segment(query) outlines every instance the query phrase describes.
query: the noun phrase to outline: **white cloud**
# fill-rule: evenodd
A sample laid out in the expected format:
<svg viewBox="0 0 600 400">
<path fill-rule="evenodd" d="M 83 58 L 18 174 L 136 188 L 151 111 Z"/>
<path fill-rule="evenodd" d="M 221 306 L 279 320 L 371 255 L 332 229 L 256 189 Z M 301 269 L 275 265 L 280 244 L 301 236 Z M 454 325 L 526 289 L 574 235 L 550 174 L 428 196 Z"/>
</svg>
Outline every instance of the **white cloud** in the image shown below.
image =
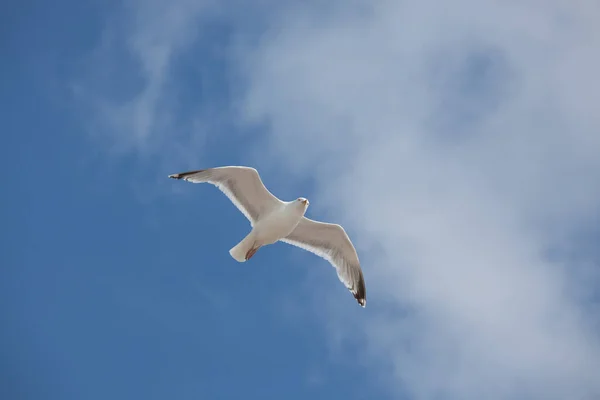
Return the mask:
<svg viewBox="0 0 600 400">
<path fill-rule="evenodd" d="M 366 331 L 371 360 L 393 366 L 388 380 L 398 393 L 408 392 L 418 399 L 446 398 L 537 399 L 589 398 L 600 395 L 600 339 L 593 326 L 598 323 L 597 313 L 578 300 L 578 292 L 598 290 L 599 280 L 580 280 L 590 263 L 598 270 L 598 259 L 549 257 L 548 252 L 574 248 L 586 254 L 571 235 L 591 227 L 600 203 L 600 79 L 600 29 L 595 21 L 600 9 L 592 2 L 479 2 L 463 0 L 442 6 L 439 2 L 376 1 L 358 11 L 361 3 L 332 2 L 325 17 L 314 4 L 277 16 L 259 47 L 245 53 L 249 86 L 243 116 L 251 121 L 267 120 L 273 129 L 267 142 L 280 163 L 300 174 L 312 173 L 317 185 L 311 208 L 346 225 L 358 244 L 365 243 L 362 256 L 370 298 Z M 332 300 L 342 308 L 349 307 L 346 297 Z M 356 323 L 357 314 L 351 319 L 340 318 L 339 324 Z"/>
<path fill-rule="evenodd" d="M 170 73 L 173 57 L 186 49 L 204 23 L 216 14 L 240 21 L 238 35 L 245 47 L 233 59 L 248 88 L 241 106 L 243 122 L 267 121 L 271 130 L 265 141 L 279 164 L 298 176 L 313 176 L 316 186 L 311 205 L 312 215 L 325 215 L 345 225 L 359 248 L 366 275 L 369 307 L 350 311 L 352 304 L 335 278 L 327 285 L 333 297 L 323 312 L 334 340 L 353 335 L 357 358 L 376 366 L 372 375 L 382 375 L 394 393 L 407 393 L 416 399 L 584 399 L 600 395 L 600 346 L 596 305 L 589 302 L 598 288 L 598 262 L 572 237 L 591 226 L 600 205 L 600 86 L 599 9 L 595 1 L 524 1 L 518 2 L 457 0 L 448 4 L 431 1 L 311 1 L 294 7 L 278 2 L 259 2 L 253 16 L 271 24 L 265 32 L 248 40 L 244 33 L 261 31 L 247 21 L 250 10 L 237 2 L 212 3 L 182 0 L 171 2 L 125 2 L 129 15 L 115 21 L 93 59 L 92 77 L 78 88 L 122 144 L 140 149 L 160 146 L 161 151 L 190 158 L 197 155 L 198 147 L 184 148 L 199 135 L 172 140 L 177 122 L 170 84 L 177 79 Z M 102 86 L 119 78 L 116 94 Z M 346 325 L 364 325 L 364 332 L 346 331 Z M 567 251 L 580 253 L 578 257 L 563 257 Z"/>
<path fill-rule="evenodd" d="M 173 140 L 174 135 L 191 142 L 198 140 L 197 135 L 190 135 L 190 130 L 197 127 L 192 120 L 184 130 L 177 114 L 177 90 L 173 87 L 176 81 L 172 69 L 173 60 L 198 39 L 203 21 L 215 16 L 218 9 L 212 0 L 180 0 L 173 2 L 126 0 L 113 13 L 106 26 L 99 46 L 85 58 L 83 73 L 73 84 L 75 97 L 82 107 L 87 108 L 86 118 L 91 117 L 94 122 L 87 125 L 93 133 L 101 138 L 110 138 L 109 143 L 116 152 L 134 150 L 143 155 L 147 155 L 159 149 L 165 150 L 165 139 Z M 183 155 L 182 150 L 170 145 L 168 150 L 179 156 Z"/>
</svg>

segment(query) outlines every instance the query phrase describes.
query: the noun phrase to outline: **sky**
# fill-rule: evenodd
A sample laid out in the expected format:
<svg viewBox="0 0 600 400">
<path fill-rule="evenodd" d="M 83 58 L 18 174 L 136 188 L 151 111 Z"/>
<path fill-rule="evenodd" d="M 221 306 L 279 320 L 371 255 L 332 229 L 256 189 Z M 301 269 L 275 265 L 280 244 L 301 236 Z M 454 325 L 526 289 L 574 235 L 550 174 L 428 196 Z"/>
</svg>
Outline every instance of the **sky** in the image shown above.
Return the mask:
<svg viewBox="0 0 600 400">
<path fill-rule="evenodd" d="M 381 0 L 278 1 L 198 0 L 29 1 L 0 4 L 0 114 L 3 173 L 0 288 L 0 398 L 13 399 L 315 398 L 426 400 L 453 399 L 587 400 L 600 397 L 600 81 L 600 7 L 596 1 L 523 0 L 519 2 L 456 0 L 450 2 Z M 308 217 L 342 224 L 357 247 L 367 286 L 367 308 L 359 307 L 325 260 L 283 243 L 264 247 L 248 263 L 238 264 L 227 252 L 251 229 L 247 221 L 216 187 L 169 180 L 168 174 L 222 165 L 248 165 L 257 168 L 269 190 L 282 199 L 309 198 Z"/>
</svg>

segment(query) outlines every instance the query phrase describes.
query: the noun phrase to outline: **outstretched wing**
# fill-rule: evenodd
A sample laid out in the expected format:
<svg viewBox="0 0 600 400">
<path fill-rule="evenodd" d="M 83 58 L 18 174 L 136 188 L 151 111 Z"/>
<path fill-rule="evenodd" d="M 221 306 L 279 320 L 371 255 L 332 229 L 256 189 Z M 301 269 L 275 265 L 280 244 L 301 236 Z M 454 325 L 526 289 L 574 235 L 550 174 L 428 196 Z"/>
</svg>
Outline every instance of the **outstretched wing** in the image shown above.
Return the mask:
<svg viewBox="0 0 600 400">
<path fill-rule="evenodd" d="M 340 225 L 320 222 L 303 217 L 298 224 L 292 233 L 280 240 L 282 241 L 297 246 L 313 253 L 327 260 L 336 268 L 339 279 L 350 291 L 361 306 L 365 308 L 366 302 L 366 288 L 359 260 L 355 249 L 344 229 Z"/>
<path fill-rule="evenodd" d="M 209 183 L 214 185 L 222 191 L 245 216 L 250 222 L 252 226 L 264 215 L 274 208 L 282 204 L 280 200 L 271 193 L 268 190 L 264 185 L 257 170 L 249 167 L 235 166 L 226 166 L 192 171 L 169 175 L 169 178 L 178 179 L 182 179 L 194 183 Z"/>
</svg>

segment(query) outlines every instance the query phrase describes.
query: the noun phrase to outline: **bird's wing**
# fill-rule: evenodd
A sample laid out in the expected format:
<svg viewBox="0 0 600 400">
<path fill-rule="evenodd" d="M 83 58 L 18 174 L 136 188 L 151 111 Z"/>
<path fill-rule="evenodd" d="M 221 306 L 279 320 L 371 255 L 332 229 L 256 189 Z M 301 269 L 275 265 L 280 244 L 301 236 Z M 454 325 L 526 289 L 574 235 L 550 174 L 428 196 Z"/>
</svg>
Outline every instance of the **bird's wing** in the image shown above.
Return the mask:
<svg viewBox="0 0 600 400">
<path fill-rule="evenodd" d="M 273 195 L 264 185 L 256 169 L 248 167 L 234 166 L 227 166 L 187 172 L 169 175 L 169 178 L 178 179 L 182 179 L 194 183 L 209 183 L 214 185 L 222 191 L 245 216 L 250 222 L 252 226 L 264 215 L 284 202 Z"/>
<path fill-rule="evenodd" d="M 303 217 L 291 234 L 280 240 L 304 249 L 326 259 L 336 268 L 339 279 L 350 291 L 361 306 L 365 308 L 366 302 L 366 291 L 364 279 L 358 257 L 355 249 L 344 229 L 340 225 L 320 222 Z"/>
</svg>

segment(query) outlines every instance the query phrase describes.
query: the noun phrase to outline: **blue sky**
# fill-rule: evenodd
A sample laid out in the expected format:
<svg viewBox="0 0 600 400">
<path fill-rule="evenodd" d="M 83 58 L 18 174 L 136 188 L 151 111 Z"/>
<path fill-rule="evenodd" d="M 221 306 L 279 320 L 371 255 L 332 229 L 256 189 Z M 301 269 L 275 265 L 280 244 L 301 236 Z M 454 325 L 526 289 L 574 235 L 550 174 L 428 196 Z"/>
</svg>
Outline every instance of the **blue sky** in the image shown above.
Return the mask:
<svg viewBox="0 0 600 400">
<path fill-rule="evenodd" d="M 321 275 L 341 287 L 332 286 L 356 312 L 357 323 L 365 316 L 325 262 L 292 255 L 299 251 L 280 244 L 256 255 L 251 264 L 237 264 L 227 252 L 250 228 L 244 218 L 214 187 L 200 187 L 167 180 L 166 175 L 189 167 L 177 161 L 161 166 L 139 162 L 135 155 L 113 156 L 85 132 L 87 128 L 68 95 L 68 84 L 83 56 L 94 47 L 103 28 L 102 17 L 110 10 L 63 1 L 59 6 L 38 2 L 20 6 L 4 4 L 2 41 L 3 65 L 2 100 L 4 177 L 7 190 L 3 201 L 2 338 L 2 398 L 10 399 L 234 398 L 244 397 L 326 398 L 334 394 L 359 399 L 377 389 L 368 388 L 364 367 L 332 353 L 323 337 L 325 329 L 301 307 L 312 302 L 311 292 L 301 285 L 307 267 L 322 269 Z M 239 149 L 227 150 L 233 141 L 226 137 L 198 150 L 197 167 L 243 162 Z M 216 107 L 226 94 L 218 78 L 218 56 L 214 56 L 216 82 L 207 81 L 205 93 L 218 98 L 206 108 Z M 160 191 L 147 188 L 158 179 L 167 181 Z M 303 194 L 307 187 L 301 185 L 286 193 L 293 196 Z M 196 77 L 189 73 L 189 85 L 197 84 Z M 174 195 L 168 186 L 180 186 Z M 277 180 L 270 178 L 269 183 L 276 189 Z M 191 87 L 188 96 L 197 96 Z"/>
<path fill-rule="evenodd" d="M 0 42 L 3 78 L 0 82 L 3 176 L 2 228 L 0 397 L 10 399 L 232 398 L 463 399 L 563 399 L 599 395 L 599 256 L 597 248 L 600 195 L 600 120 L 597 114 L 599 58 L 595 4 L 584 2 L 572 8 L 526 1 L 514 8 L 492 0 L 481 6 L 466 0 L 457 0 L 452 9 L 441 10 L 432 2 L 282 2 L 134 1 L 3 3 L 0 7 Z M 283 199 L 310 198 L 309 216 L 343 224 L 359 251 L 367 283 L 369 307 L 359 308 L 326 261 L 282 243 L 262 249 L 248 263 L 238 264 L 227 253 L 249 231 L 249 223 L 215 187 L 168 180 L 168 174 L 218 165 L 253 165 L 271 191 Z"/>
</svg>

